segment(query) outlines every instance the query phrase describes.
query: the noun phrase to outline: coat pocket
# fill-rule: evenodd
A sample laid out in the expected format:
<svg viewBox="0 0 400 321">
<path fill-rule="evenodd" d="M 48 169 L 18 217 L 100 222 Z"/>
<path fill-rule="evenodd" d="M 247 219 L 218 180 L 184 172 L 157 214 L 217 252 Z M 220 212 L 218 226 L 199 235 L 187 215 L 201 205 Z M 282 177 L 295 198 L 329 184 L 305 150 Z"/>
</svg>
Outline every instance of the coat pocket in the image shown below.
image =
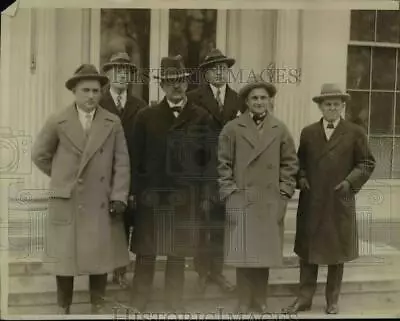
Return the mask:
<svg viewBox="0 0 400 321">
<path fill-rule="evenodd" d="M 226 201 L 225 210 L 226 208 L 226 219 L 229 226 L 234 227 L 236 226 L 241 215 L 243 215 L 244 208 L 245 204 L 245 199 L 243 193 L 239 192 L 240 191 L 236 191 L 229 195 Z"/>
<path fill-rule="evenodd" d="M 51 193 L 48 203 L 48 212 L 49 222 L 53 224 L 60 225 L 71 225 L 72 221 L 74 208 L 73 207 L 73 201 L 71 198 L 71 191 L 62 189 L 54 189 Z"/>
</svg>

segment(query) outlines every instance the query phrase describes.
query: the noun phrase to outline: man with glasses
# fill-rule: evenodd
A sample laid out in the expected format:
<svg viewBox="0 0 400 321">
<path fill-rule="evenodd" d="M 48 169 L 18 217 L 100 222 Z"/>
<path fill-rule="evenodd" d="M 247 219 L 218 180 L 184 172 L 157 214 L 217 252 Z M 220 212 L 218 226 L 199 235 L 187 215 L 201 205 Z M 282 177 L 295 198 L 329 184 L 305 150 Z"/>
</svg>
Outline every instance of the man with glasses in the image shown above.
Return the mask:
<svg viewBox="0 0 400 321">
<path fill-rule="evenodd" d="M 223 291 L 232 292 L 235 287 L 223 276 L 224 222 L 225 210 L 223 205 L 219 200 L 218 196 L 217 149 L 219 133 L 227 122 L 237 117 L 242 106 L 237 93 L 229 86 L 230 74 L 230 69 L 235 62 L 235 59 L 226 57 L 219 49 L 212 49 L 207 55 L 202 63 L 199 67 L 199 71 L 205 79 L 205 83 L 198 88 L 188 93 L 188 99 L 201 106 L 208 111 L 212 118 L 210 128 L 213 132 L 214 139 L 210 143 L 209 147 L 213 152 L 209 161 L 206 165 L 208 167 L 207 171 L 208 188 L 202 202 L 201 207 L 203 218 L 209 227 L 202 231 L 201 240 L 198 253 L 195 259 L 195 267 L 199 276 L 197 286 L 200 293 L 204 292 L 208 282 L 212 282 L 218 285 Z"/>
</svg>

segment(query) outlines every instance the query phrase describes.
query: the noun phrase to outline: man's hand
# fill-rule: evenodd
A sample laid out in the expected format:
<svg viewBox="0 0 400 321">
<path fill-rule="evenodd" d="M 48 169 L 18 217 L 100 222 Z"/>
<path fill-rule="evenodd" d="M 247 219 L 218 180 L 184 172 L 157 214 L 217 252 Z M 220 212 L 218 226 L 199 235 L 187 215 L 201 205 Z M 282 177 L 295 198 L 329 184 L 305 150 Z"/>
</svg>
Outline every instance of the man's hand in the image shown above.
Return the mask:
<svg viewBox="0 0 400 321">
<path fill-rule="evenodd" d="M 109 211 L 112 217 L 116 217 L 121 215 L 125 212 L 126 208 L 126 206 L 123 202 L 119 201 L 111 201 L 110 204 L 110 209 Z"/>
<path fill-rule="evenodd" d="M 304 177 L 299 180 L 299 184 L 300 190 L 304 191 L 306 190 L 310 190 L 310 186 L 306 178 L 305 179 Z"/>
<path fill-rule="evenodd" d="M 335 191 L 337 191 L 341 193 L 342 194 L 348 194 L 350 192 L 351 188 L 350 183 L 346 180 L 343 181 L 335 187 Z"/>
</svg>

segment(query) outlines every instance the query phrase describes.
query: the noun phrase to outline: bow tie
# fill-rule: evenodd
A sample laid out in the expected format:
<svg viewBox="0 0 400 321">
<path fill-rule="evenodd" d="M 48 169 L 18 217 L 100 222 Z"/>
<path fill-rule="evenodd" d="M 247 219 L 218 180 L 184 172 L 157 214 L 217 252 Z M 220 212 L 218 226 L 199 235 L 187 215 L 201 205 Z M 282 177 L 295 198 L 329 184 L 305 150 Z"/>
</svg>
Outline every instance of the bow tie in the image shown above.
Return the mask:
<svg viewBox="0 0 400 321">
<path fill-rule="evenodd" d="M 257 124 L 264 120 L 266 116 L 266 114 L 262 114 L 264 115 L 253 115 L 253 119 Z"/>
<path fill-rule="evenodd" d="M 182 107 L 180 106 L 173 106 L 175 107 L 171 107 L 171 110 L 174 112 L 176 112 L 180 113 L 182 111 Z"/>
<path fill-rule="evenodd" d="M 334 126 L 332 122 L 329 122 L 327 126 L 327 129 L 334 129 Z"/>
</svg>

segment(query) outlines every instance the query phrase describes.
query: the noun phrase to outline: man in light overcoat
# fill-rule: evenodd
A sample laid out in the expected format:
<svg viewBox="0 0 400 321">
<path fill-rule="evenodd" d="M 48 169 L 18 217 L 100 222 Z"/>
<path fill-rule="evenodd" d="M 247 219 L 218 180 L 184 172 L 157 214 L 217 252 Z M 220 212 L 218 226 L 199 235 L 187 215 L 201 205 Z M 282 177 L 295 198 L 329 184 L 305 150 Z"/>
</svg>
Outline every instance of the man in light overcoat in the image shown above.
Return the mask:
<svg viewBox="0 0 400 321">
<path fill-rule="evenodd" d="M 72 302 L 74 276 L 89 275 L 89 281 L 92 309 L 92 313 L 104 313 L 104 299 L 108 273 L 119 267 L 126 266 L 129 262 L 122 215 L 126 208 L 130 184 L 130 165 L 126 142 L 120 120 L 117 116 L 99 107 L 98 103 L 101 93 L 101 89 L 108 81 L 107 77 L 99 74 L 93 65 L 83 64 L 76 70 L 74 75 L 66 81 L 66 86 L 75 96 L 74 102 L 51 115 L 37 136 L 32 153 L 33 162 L 43 173 L 50 177 L 50 194 L 47 224 L 47 255 L 46 262 L 56 276 L 59 313 L 69 315 Z"/>
<path fill-rule="evenodd" d="M 323 117 L 319 121 L 304 128 L 301 133 L 298 155 L 300 163 L 300 168 L 298 178 L 298 186 L 301 190 L 297 214 L 296 235 L 294 251 L 300 257 L 300 281 L 298 298 L 288 307 L 287 311 L 293 313 L 310 309 L 317 284 L 318 265 L 328 265 L 328 271 L 326 287 L 326 314 L 338 314 L 338 301 L 342 280 L 344 263 L 356 259 L 358 255 L 358 243 L 355 200 L 355 196 L 369 179 L 375 167 L 375 160 L 370 150 L 363 128 L 346 120 L 341 117 L 345 102 L 349 100 L 349 94 L 343 93 L 338 84 L 323 84 L 320 94 L 312 99 L 318 105 Z"/>
<path fill-rule="evenodd" d="M 298 162 L 294 142 L 290 133 L 286 126 L 269 112 L 276 89 L 274 85 L 265 81 L 258 75 L 241 89 L 239 95 L 246 103 L 248 110 L 238 117 L 225 125 L 220 135 L 218 154 L 219 163 L 218 167 L 221 198 L 226 202 L 226 218 L 227 224 L 225 236 L 225 264 L 236 267 L 238 301 L 237 312 L 247 313 L 251 307 L 261 312 L 267 312 L 266 293 L 270 267 L 281 266 L 283 258 L 283 245 L 284 219 L 288 200 L 292 197 L 295 190 Z"/>
</svg>

